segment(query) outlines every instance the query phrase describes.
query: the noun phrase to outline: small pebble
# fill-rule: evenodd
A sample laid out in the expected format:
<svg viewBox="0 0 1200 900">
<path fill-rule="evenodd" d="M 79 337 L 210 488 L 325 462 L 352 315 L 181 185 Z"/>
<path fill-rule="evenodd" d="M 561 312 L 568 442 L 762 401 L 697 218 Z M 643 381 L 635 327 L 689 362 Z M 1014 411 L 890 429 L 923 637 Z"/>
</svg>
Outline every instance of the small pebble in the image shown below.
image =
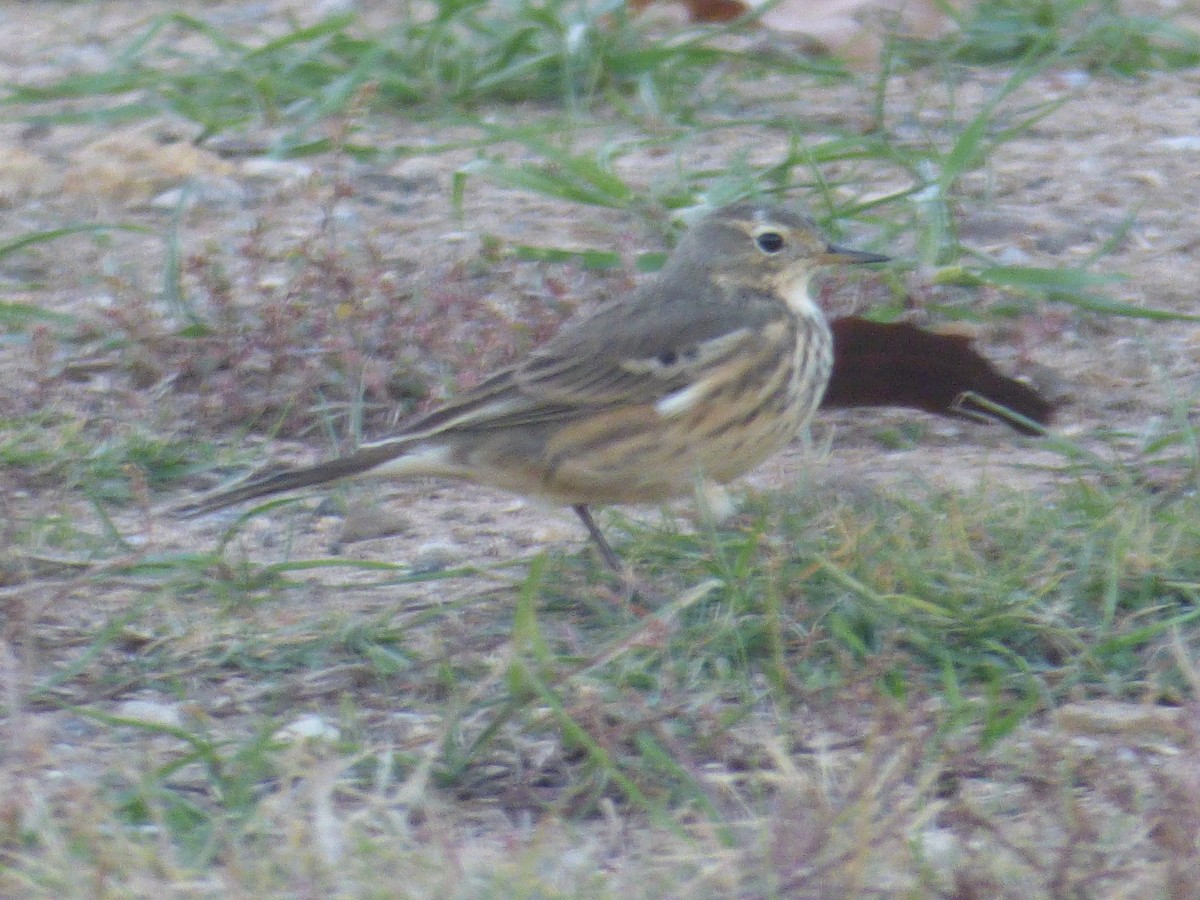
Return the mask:
<svg viewBox="0 0 1200 900">
<path fill-rule="evenodd" d="M 173 727 L 181 727 L 184 723 L 177 704 L 143 700 L 130 700 L 124 702 L 117 707 L 115 713 L 117 717 L 149 724 Z"/>
<path fill-rule="evenodd" d="M 417 549 L 413 556 L 410 566 L 412 573 L 418 575 L 431 574 L 443 571 L 461 559 L 460 547 L 442 542 L 430 542 Z"/>
<path fill-rule="evenodd" d="M 332 742 L 340 739 L 340 731 L 337 727 L 330 724 L 322 717 L 316 714 L 310 714 L 301 717 L 278 730 L 273 736 L 275 740 L 287 743 L 297 743 L 303 741 L 315 741 Z"/>
</svg>

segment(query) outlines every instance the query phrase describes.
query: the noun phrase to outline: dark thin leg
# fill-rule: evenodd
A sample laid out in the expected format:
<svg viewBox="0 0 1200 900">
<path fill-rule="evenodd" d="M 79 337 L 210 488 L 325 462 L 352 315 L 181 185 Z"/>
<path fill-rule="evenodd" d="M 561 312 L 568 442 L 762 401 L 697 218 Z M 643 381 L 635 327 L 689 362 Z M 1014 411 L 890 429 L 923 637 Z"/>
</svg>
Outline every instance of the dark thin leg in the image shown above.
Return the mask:
<svg viewBox="0 0 1200 900">
<path fill-rule="evenodd" d="M 572 507 L 588 531 L 597 546 L 606 565 L 617 574 L 624 577 L 625 571 L 619 558 L 608 543 L 592 516 L 588 507 L 582 503 Z"/>
</svg>

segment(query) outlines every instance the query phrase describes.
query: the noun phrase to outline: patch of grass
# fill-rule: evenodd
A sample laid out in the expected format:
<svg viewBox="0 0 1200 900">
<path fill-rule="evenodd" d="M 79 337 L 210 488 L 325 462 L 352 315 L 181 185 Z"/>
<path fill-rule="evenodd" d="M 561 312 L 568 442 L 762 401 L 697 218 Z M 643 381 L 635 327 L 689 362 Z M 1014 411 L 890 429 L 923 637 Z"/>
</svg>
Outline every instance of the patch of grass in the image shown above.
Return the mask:
<svg viewBox="0 0 1200 900">
<path fill-rule="evenodd" d="M 155 431 L 136 427 L 121 428 L 100 442 L 78 419 L 49 411 L 0 421 L 0 465 L 19 472 L 29 486 L 53 486 L 67 491 L 82 488 L 99 501 L 130 500 L 135 482 L 158 489 L 178 481 L 193 471 L 197 463 L 211 456 L 212 446 L 166 437 Z"/>
<path fill-rule="evenodd" d="M 87 710 L 103 745 L 132 729 L 161 748 L 97 786 L 91 801 L 126 823 L 124 841 L 147 829 L 174 849 L 181 873 L 211 867 L 263 839 L 277 847 L 277 804 L 332 803 L 301 827 L 320 844 L 307 872 L 336 880 L 333 865 L 352 839 L 354 867 L 413 810 L 424 810 L 433 788 L 467 805 L 500 797 L 518 809 L 547 807 L 580 823 L 615 807 L 639 811 L 682 855 L 662 870 L 704 882 L 690 863 L 702 847 L 740 859 L 739 884 L 802 885 L 850 855 L 870 860 L 921 832 L 922 809 L 939 795 L 962 816 L 941 827 L 962 836 L 982 829 L 1002 844 L 1014 827 L 1004 812 L 946 796 L 942 776 L 988 759 L 1056 706 L 1080 697 L 1178 702 L 1189 695 L 1191 674 L 1172 644 L 1189 639 L 1200 593 L 1200 505 L 1189 493 L 1165 499 L 1132 483 L 1104 485 L 1092 473 L 1037 498 L 992 484 L 967 494 L 912 486 L 834 496 L 817 489 L 759 498 L 734 525 L 691 533 L 626 523 L 620 551 L 665 599 L 649 615 L 601 602 L 607 577 L 575 558 L 535 558 L 511 608 L 456 589 L 454 604 L 411 610 L 394 593 L 403 573 L 372 566 L 380 580 L 341 577 L 359 564 L 351 560 L 287 559 L 252 569 L 275 572 L 277 587 L 248 605 L 227 606 L 213 591 L 217 560 L 159 559 L 94 576 L 98 584 L 142 581 L 149 601 L 117 614 L 40 697 L 74 698 L 135 684 L 169 708 L 207 681 L 254 712 L 161 726 Z M 1116 878 L 1110 868 L 1054 860 L 1059 837 L 1013 864 L 1031 884 L 1045 883 L 1062 863 L 1074 878 Z M 825 749 L 826 781 L 812 780 L 800 735 L 814 719 L 843 733 L 851 749 Z M 773 840 L 759 844 L 751 821 L 774 830 L 801 827 L 787 810 L 803 796 L 808 825 L 788 839 L 808 848 L 805 865 Z M 341 735 L 297 744 L 278 735 L 306 707 Z M 382 600 L 378 615 L 349 617 L 304 604 L 305 595 Z M 940 876 L 893 860 L 888 871 L 935 884 Z M 205 572 L 203 594 L 182 590 L 183 580 Z M 864 710 L 880 731 L 862 734 Z M 500 867 L 497 884 L 519 876 Z"/>
<path fill-rule="evenodd" d="M 782 629 L 805 654 L 790 661 L 788 679 L 793 684 L 836 684 L 848 660 L 900 654 L 907 660 L 895 674 L 879 681 L 882 691 L 920 692 L 946 677 L 975 691 L 988 684 L 1019 697 L 1031 690 L 1046 704 L 1082 686 L 1121 685 L 1132 696 L 1178 697 L 1183 683 L 1151 662 L 1166 635 L 1193 620 L 1200 510 L 1190 497 L 1167 504 L 1139 489 L 1112 491 L 1081 482 L 1050 500 L 989 490 L 976 497 L 919 493 L 914 497 L 875 495 L 862 505 L 821 495 L 784 499 L 782 509 L 759 508 L 760 521 L 741 535 L 673 537 L 663 532 L 641 537 L 631 552 L 642 566 L 658 561 L 684 584 L 717 574 L 724 583 L 679 634 L 678 652 L 702 646 L 709 663 L 758 668 Z M 795 617 L 783 625 L 766 617 L 780 608 Z"/>
<path fill-rule="evenodd" d="M 988 65 L 1040 58 L 1092 71 L 1129 76 L 1151 71 L 1190 68 L 1200 64 L 1200 35 L 1172 23 L 1168 16 L 1127 14 L 1120 0 L 983 0 L 957 9 L 948 4 L 943 8 L 953 19 L 958 30 L 932 41 L 902 41 L 897 48 L 900 55 L 921 64 L 944 60 L 967 65 Z"/>
<path fill-rule="evenodd" d="M 1046 71 L 1047 59 L 1024 58 L 1007 79 L 959 120 L 951 117 L 916 140 L 893 133 L 883 73 L 875 114 L 880 127 L 868 134 L 846 132 L 820 138 L 767 119 L 758 123 L 761 128 L 788 133 L 788 148 L 778 161 L 753 167 L 738 159 L 719 170 L 695 169 L 655 183 L 648 190 L 617 173 L 618 160 L 662 141 L 663 137 L 577 148 L 570 133 L 552 138 L 545 128 L 492 129 L 496 142 L 517 143 L 523 162 L 513 164 L 500 152 L 486 151 L 456 172 L 451 199 L 460 211 L 469 182 L 475 178 L 577 206 L 627 210 L 652 225 L 670 231 L 669 219 L 682 219 L 746 197 L 804 194 L 821 225 L 837 238 L 849 220 L 872 229 L 881 236 L 865 246 L 886 250 L 896 238 L 914 244 L 912 258 L 895 262 L 891 279 L 884 277 L 890 296 L 877 297 L 873 316 L 898 315 L 906 299 L 895 270 L 919 269 L 927 273 L 927 308 L 957 319 L 1007 315 L 1005 308 L 1028 312 L 1056 302 L 1101 315 L 1169 321 L 1196 321 L 1194 314 L 1122 302 L 1108 295 L 1108 288 L 1123 281 L 1122 275 L 1096 272 L 1091 268 L 1118 244 L 1134 221 L 1132 216 L 1085 260 L 1070 267 L 1047 267 L 1002 263 L 962 244 L 957 231 L 961 208 L 980 199 L 962 189 L 969 176 L 985 173 L 995 153 L 1062 108 L 1068 99 L 1030 99 L 1029 84 Z M 568 251 L 551 247 L 521 247 L 516 251 L 525 258 L 580 260 L 603 267 L 614 261 L 601 247 Z M 676 129 L 670 139 L 680 145 L 704 141 L 712 129 L 746 125 L 716 122 Z M 865 189 L 875 181 L 908 186 L 862 198 Z M 978 291 L 962 292 L 961 288 L 992 288 L 993 301 L 985 309 L 978 303 Z M 638 269 L 652 271 L 662 256 L 647 254 Z M 958 109 L 950 84 L 951 110 Z"/>
<path fill-rule="evenodd" d="M 578 205 L 627 210 L 661 226 L 665 212 L 697 213 L 754 196 L 790 194 L 803 190 L 813 196 L 813 204 L 827 226 L 908 196 L 908 190 L 866 205 L 847 198 L 839 190 L 861 183 L 861 178 L 846 174 L 835 181 L 821 174 L 826 167 L 861 163 L 875 170 L 902 168 L 902 156 L 886 140 L 874 135 L 841 134 L 816 140 L 799 131 L 762 122 L 763 126 L 786 134 L 789 146 L 778 161 L 756 167 L 736 158 L 720 168 L 696 168 L 652 184 L 651 191 L 617 174 L 616 165 L 620 159 L 662 144 L 663 136 L 575 149 L 568 135 L 551 137 L 545 129 L 496 130 L 495 139 L 517 143 L 526 161 L 511 165 L 501 153 L 483 154 L 457 172 L 452 197 L 460 209 L 469 179 L 480 176 L 495 184 Z M 705 140 L 705 136 L 721 128 L 746 127 L 746 123 L 716 123 L 676 130 L 669 139 L 683 147 Z"/>
<path fill-rule="evenodd" d="M 50 85 L 14 86 L 5 102 L 27 109 L 63 101 L 89 100 L 88 122 L 140 119 L 168 112 L 199 124 L 204 138 L 255 124 L 287 123 L 289 135 L 277 152 L 313 152 L 323 146 L 308 134 L 313 126 L 350 108 L 366 91 L 380 106 L 440 113 L 508 102 L 547 101 L 578 110 L 611 95 L 627 97 L 643 112 L 658 117 L 695 108 L 703 85 L 712 85 L 714 67 L 733 65 L 752 72 L 765 66 L 798 74 L 827 76 L 842 74 L 836 65 L 789 55 L 769 58 L 717 48 L 712 40 L 723 29 L 702 28 L 668 38 L 653 35 L 619 2 L 484 2 L 480 0 L 442 0 L 411 4 L 383 31 L 360 22 L 353 14 L 336 15 L 277 37 L 248 41 L 182 12 L 156 17 L 131 39 L 106 71 L 68 76 Z M 79 121 L 79 112 L 46 113 L 36 118 L 46 122 Z M 198 38 L 208 49 L 183 53 L 178 46 L 180 36 Z"/>
<path fill-rule="evenodd" d="M 269 246 L 262 228 L 250 232 L 233 260 L 211 246 L 184 255 L 179 274 L 162 293 L 171 303 L 140 293 L 105 311 L 101 353 L 119 358 L 119 368 L 134 382 L 149 386 L 169 377 L 177 402 L 199 420 L 253 428 L 280 436 L 319 429 L 339 440 L 417 406 L 454 383 L 474 381 L 550 331 L 566 312 L 537 296 L 524 296 L 507 310 L 486 302 L 488 285 L 503 274 L 482 270 L 483 259 L 465 259 L 433 283 L 406 279 L 402 261 L 386 257 L 370 239 L 349 247 L 320 227 L 280 250 Z M 232 270 L 279 273 L 278 278 L 260 278 L 236 292 Z"/>
</svg>

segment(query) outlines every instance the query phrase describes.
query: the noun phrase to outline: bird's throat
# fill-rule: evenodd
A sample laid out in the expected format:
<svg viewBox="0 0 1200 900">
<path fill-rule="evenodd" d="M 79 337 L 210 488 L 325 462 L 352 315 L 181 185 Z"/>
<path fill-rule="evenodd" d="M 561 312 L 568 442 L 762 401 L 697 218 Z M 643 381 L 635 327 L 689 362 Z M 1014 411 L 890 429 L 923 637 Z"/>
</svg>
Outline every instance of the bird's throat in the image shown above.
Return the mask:
<svg viewBox="0 0 1200 900">
<path fill-rule="evenodd" d="M 778 275 L 774 285 L 775 291 L 785 302 L 789 310 L 794 315 L 802 317 L 824 316 L 811 294 L 810 287 L 811 272 L 783 272 Z"/>
</svg>

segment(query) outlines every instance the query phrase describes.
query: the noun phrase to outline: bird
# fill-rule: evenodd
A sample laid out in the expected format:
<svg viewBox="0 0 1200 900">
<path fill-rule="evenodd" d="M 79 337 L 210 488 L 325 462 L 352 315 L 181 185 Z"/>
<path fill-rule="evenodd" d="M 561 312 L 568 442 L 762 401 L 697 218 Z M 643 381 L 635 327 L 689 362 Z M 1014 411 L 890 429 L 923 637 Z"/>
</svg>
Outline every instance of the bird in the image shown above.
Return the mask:
<svg viewBox="0 0 1200 900">
<path fill-rule="evenodd" d="M 572 507 L 610 570 L 622 573 L 621 561 L 591 516 L 595 505 L 656 503 L 737 478 L 792 442 L 819 406 L 834 364 L 830 326 L 809 290 L 813 274 L 826 266 L 885 263 L 890 257 L 832 244 L 808 215 L 774 202 L 744 201 L 717 208 L 686 231 L 660 271 L 630 293 L 612 299 L 568 323 L 543 344 L 445 404 L 408 421 L 388 437 L 361 445 L 352 453 L 309 466 L 260 475 L 175 509 L 180 516 L 200 515 L 258 498 L 364 476 L 397 479 L 432 476 L 460 479 Z"/>
</svg>

